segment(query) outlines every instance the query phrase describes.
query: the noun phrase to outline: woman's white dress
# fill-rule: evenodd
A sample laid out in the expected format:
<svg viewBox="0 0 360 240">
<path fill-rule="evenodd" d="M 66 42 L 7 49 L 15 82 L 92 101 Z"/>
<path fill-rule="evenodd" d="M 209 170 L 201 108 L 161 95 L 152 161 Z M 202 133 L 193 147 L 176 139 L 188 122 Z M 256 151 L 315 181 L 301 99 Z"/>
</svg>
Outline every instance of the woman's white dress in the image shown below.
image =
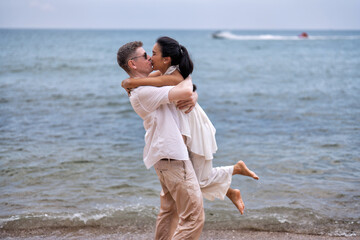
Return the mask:
<svg viewBox="0 0 360 240">
<path fill-rule="evenodd" d="M 223 200 L 230 186 L 233 172 L 233 166 L 218 167 L 213 168 L 212 163 L 213 155 L 217 150 L 217 146 L 215 136 L 216 130 L 204 111 L 197 102 L 191 113 L 186 114 L 180 110 L 178 112 L 181 134 L 186 137 L 186 143 L 192 163 L 200 185 L 203 195 L 207 199 L 212 200 L 218 198 Z M 175 70 L 179 70 L 177 66 L 170 66 L 164 74 L 164 75 L 172 74 Z"/>
</svg>

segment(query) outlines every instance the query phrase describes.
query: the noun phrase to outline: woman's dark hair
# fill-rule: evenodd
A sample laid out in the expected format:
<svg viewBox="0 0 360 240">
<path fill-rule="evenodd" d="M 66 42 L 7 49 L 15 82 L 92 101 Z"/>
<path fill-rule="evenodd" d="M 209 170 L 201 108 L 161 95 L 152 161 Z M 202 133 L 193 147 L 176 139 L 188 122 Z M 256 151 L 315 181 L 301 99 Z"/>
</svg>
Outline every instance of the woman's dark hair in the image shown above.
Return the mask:
<svg viewBox="0 0 360 240">
<path fill-rule="evenodd" d="M 192 73 L 193 69 L 193 63 L 190 57 L 186 48 L 178 43 L 176 40 L 169 37 L 161 37 L 157 39 L 157 44 L 159 44 L 162 53 L 162 57 L 170 57 L 171 59 L 171 65 L 179 65 L 180 72 L 184 79 L 190 75 Z"/>
</svg>

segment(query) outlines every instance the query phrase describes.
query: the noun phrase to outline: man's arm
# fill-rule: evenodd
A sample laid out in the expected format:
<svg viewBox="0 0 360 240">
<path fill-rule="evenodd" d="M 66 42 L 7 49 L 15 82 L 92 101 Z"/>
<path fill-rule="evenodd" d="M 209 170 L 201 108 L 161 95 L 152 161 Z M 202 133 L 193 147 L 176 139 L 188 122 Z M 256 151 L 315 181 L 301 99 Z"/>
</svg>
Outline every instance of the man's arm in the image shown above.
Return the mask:
<svg viewBox="0 0 360 240">
<path fill-rule="evenodd" d="M 168 97 L 170 102 L 174 102 L 182 100 L 191 100 L 191 98 L 193 95 L 193 86 L 192 81 L 190 76 L 178 84 L 169 91 Z"/>
<path fill-rule="evenodd" d="M 139 89 L 136 94 L 137 97 L 141 103 L 141 105 L 147 112 L 151 112 L 158 108 L 161 104 L 167 104 L 173 101 L 185 100 L 186 101 L 192 101 L 193 93 L 192 91 L 193 89 L 191 78 L 190 76 L 174 87 L 170 86 L 160 87 L 161 88 L 153 87 L 149 87 L 145 89 Z M 193 109 L 190 106 L 188 110 L 189 112 Z M 196 102 L 192 105 L 195 106 Z"/>
<path fill-rule="evenodd" d="M 188 100 L 181 100 L 176 103 L 176 107 L 181 110 L 188 109 L 185 111 L 185 115 L 186 114 L 192 111 L 192 110 L 195 106 L 197 102 L 198 98 L 198 96 L 197 92 L 193 92 L 192 97 Z"/>
</svg>

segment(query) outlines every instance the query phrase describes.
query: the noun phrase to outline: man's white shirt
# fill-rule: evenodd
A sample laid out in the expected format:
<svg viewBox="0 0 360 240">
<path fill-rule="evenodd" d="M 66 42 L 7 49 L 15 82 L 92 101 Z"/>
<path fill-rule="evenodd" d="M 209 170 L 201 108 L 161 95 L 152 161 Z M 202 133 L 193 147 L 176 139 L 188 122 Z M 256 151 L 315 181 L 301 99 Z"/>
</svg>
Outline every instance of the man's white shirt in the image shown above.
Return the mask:
<svg viewBox="0 0 360 240">
<path fill-rule="evenodd" d="M 175 105 L 169 101 L 168 95 L 173 86 L 159 87 L 143 86 L 135 89 L 131 92 L 130 101 L 132 106 L 135 111 L 143 120 L 144 127 L 146 131 L 145 138 L 145 145 L 143 154 L 143 158 L 145 165 L 148 169 L 158 161 L 163 158 L 169 158 L 179 160 L 189 160 L 188 151 L 181 135 L 177 110 Z"/>
</svg>

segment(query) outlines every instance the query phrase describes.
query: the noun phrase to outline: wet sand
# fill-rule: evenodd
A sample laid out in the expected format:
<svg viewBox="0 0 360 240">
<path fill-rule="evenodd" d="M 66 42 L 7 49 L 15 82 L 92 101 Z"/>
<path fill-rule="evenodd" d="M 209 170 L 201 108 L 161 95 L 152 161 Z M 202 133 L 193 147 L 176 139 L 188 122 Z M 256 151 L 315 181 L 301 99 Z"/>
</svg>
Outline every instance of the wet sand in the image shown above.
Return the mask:
<svg viewBox="0 0 360 240">
<path fill-rule="evenodd" d="M 45 229 L 23 230 L 13 230 L 9 231 L 5 230 L 0 230 L 0 238 L 10 240 L 19 239 L 38 240 L 43 239 L 47 240 L 62 239 L 87 240 L 91 239 L 98 240 L 144 240 L 153 239 L 154 233 L 153 229 L 149 228 L 143 228 L 140 226 L 133 226 L 135 227 L 125 228 L 120 227 L 114 228 L 106 228 L 98 227 L 94 228 L 90 227 L 84 228 L 59 228 Z M 355 236 L 343 237 L 311 235 L 281 232 L 266 232 L 237 230 L 221 230 L 205 229 L 202 234 L 200 240 L 225 240 L 229 239 L 256 240 L 289 240 L 287 239 L 296 240 L 326 240 L 330 239 L 337 240 L 354 240 L 359 238 Z"/>
</svg>

